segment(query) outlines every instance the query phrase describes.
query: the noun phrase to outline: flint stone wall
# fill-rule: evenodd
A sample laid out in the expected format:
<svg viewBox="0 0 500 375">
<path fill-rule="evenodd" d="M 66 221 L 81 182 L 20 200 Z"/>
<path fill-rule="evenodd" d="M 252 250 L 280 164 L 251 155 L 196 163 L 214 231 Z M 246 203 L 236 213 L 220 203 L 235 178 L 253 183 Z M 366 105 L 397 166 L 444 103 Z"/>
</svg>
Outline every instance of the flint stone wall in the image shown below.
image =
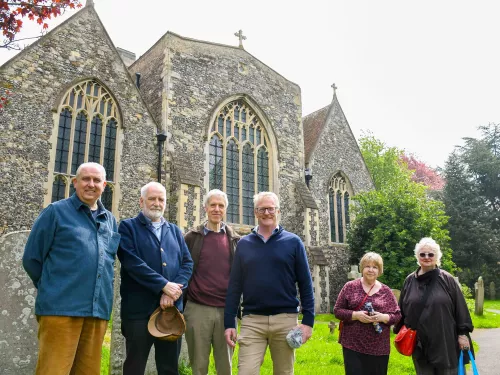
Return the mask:
<svg viewBox="0 0 500 375">
<path fill-rule="evenodd" d="M 278 150 L 272 150 L 277 158 L 274 167 L 277 171 L 278 179 L 270 189 L 280 193 L 283 225 L 289 230 L 299 233 L 304 232 L 296 216 L 297 199 L 293 187 L 293 181 L 303 178 L 303 140 L 301 122 L 301 99 L 300 88 L 277 73 L 244 50 L 239 48 L 192 40 L 169 32 L 131 67 L 131 71 L 141 73 L 141 91 L 147 98 L 155 117 L 160 119 L 169 136 L 169 150 L 173 155 L 175 160 L 183 160 L 200 174 L 201 182 L 205 177 L 205 147 L 210 119 L 219 104 L 226 99 L 238 94 L 245 95 L 252 99 L 266 115 L 277 139 Z M 162 102 L 158 90 L 162 90 Z M 204 217 L 204 212 L 200 212 L 200 217 Z"/>
<path fill-rule="evenodd" d="M 312 171 L 313 178 L 310 184 L 310 189 L 319 207 L 319 221 L 320 245 L 332 243 L 330 241 L 328 189 L 331 177 L 338 171 L 343 171 L 350 181 L 355 194 L 373 189 L 373 183 L 360 152 L 357 142 L 353 135 L 346 118 L 336 98 L 333 99 L 324 129 L 320 136 L 316 147 L 310 159 L 310 167 Z"/>
</svg>

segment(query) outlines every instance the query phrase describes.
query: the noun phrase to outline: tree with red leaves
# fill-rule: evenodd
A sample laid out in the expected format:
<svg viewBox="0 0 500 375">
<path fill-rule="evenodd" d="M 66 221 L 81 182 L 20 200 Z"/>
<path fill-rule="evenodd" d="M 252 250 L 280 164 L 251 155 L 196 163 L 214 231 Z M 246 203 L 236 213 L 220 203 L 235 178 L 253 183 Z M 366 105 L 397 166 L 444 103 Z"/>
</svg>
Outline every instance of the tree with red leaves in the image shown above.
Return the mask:
<svg viewBox="0 0 500 375">
<path fill-rule="evenodd" d="M 45 21 L 54 17 L 60 16 L 67 8 L 74 9 L 75 7 L 80 8 L 82 5 L 80 0 L 44 0 L 8 1 L 0 0 L 0 28 L 4 39 L 0 48 L 15 49 L 20 49 L 15 38 L 17 34 L 21 31 L 23 24 L 22 18 L 27 17 L 30 21 L 35 21 L 40 25 L 42 34 L 49 27 Z M 33 39 L 31 38 L 23 38 L 26 39 Z"/>
<path fill-rule="evenodd" d="M 442 190 L 445 185 L 445 180 L 438 174 L 436 170 L 429 166 L 425 163 L 417 159 L 412 155 L 408 156 L 406 155 L 402 155 L 402 161 L 407 165 L 409 170 L 413 171 L 412 180 L 416 182 L 421 183 L 427 186 L 431 190 Z"/>
</svg>

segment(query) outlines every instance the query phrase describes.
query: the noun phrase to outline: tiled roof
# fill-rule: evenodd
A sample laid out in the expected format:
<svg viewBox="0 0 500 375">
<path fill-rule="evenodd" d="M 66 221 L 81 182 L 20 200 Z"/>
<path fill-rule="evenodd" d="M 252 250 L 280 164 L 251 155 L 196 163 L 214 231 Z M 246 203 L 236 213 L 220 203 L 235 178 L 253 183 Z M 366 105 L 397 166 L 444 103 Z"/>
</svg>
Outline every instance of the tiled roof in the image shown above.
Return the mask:
<svg viewBox="0 0 500 375">
<path fill-rule="evenodd" d="M 307 250 L 311 256 L 313 265 L 320 265 L 318 266 L 324 265 L 328 265 L 328 262 L 321 247 L 315 246 L 307 246 Z"/>
<path fill-rule="evenodd" d="M 298 193 L 306 208 L 317 209 L 318 209 L 318 207 L 310 191 L 307 187 L 304 181 L 296 181 L 295 184 Z"/>
<path fill-rule="evenodd" d="M 192 167 L 191 163 L 187 160 L 183 160 L 179 158 L 174 159 L 175 170 L 176 168 L 181 183 L 189 185 L 197 186 L 202 187 L 202 182 L 199 173 Z"/>
<path fill-rule="evenodd" d="M 304 147 L 305 153 L 305 162 L 308 163 L 312 153 L 318 141 L 320 135 L 325 125 L 327 115 L 331 106 L 332 105 L 327 106 L 308 115 L 303 118 Z"/>
</svg>

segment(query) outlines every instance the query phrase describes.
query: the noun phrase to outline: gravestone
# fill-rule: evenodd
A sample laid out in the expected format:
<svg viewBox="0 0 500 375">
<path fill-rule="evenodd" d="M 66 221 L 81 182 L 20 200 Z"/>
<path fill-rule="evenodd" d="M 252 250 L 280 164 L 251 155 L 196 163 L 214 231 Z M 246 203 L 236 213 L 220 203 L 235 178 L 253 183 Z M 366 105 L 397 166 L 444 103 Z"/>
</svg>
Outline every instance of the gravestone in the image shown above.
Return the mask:
<svg viewBox="0 0 500 375">
<path fill-rule="evenodd" d="M 496 294 L 495 283 L 492 281 L 490 284 L 489 288 L 489 292 L 490 300 L 495 300 L 496 298 Z"/>
<path fill-rule="evenodd" d="M 329 325 L 328 326 L 330 330 L 330 334 L 334 334 L 336 326 L 337 326 L 337 323 L 334 321 L 330 321 Z"/>
<path fill-rule="evenodd" d="M 22 231 L 18 232 L 12 232 L 0 238 L 0 375 L 32 375 L 35 371 L 37 359 L 37 331 L 38 327 L 34 313 L 36 289 L 22 267 L 22 256 L 30 231 Z"/>
<path fill-rule="evenodd" d="M 399 289 L 392 289 L 391 288 L 392 292 L 396 298 L 396 299 L 399 304 L 399 300 L 401 292 Z"/>
<path fill-rule="evenodd" d="M 348 272 L 347 276 L 349 280 L 353 280 L 358 278 L 361 277 L 361 273 L 358 270 L 358 265 L 351 265 L 351 269 L 350 272 Z"/>
<path fill-rule="evenodd" d="M 481 316 L 483 315 L 484 299 L 484 283 L 482 277 L 480 276 L 475 284 L 475 315 Z"/>
</svg>

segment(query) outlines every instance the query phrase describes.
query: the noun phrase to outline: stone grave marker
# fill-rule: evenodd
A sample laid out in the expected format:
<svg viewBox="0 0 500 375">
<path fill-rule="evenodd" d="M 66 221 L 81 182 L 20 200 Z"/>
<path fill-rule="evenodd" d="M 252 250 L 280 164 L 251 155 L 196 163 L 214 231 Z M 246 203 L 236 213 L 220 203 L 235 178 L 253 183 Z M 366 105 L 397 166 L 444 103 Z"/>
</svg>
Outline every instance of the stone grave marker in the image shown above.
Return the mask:
<svg viewBox="0 0 500 375">
<path fill-rule="evenodd" d="M 30 231 L 22 231 L 18 232 L 12 232 L 0 238 L 0 375 L 34 375 L 37 359 L 37 334 L 38 326 L 34 313 L 36 290 L 31 280 L 23 269 L 21 261 L 27 239 Z"/>
<path fill-rule="evenodd" d="M 482 277 L 480 276 L 475 284 L 475 315 L 481 316 L 483 315 L 484 299 L 484 283 Z"/>
<path fill-rule="evenodd" d="M 348 272 L 347 276 L 349 280 L 353 280 L 358 278 L 361 277 L 361 273 L 358 270 L 358 265 L 351 265 L 351 269 L 350 272 Z"/>
<path fill-rule="evenodd" d="M 495 283 L 492 281 L 489 286 L 489 294 L 490 300 L 495 300 L 496 298 L 496 294 Z"/>
</svg>

